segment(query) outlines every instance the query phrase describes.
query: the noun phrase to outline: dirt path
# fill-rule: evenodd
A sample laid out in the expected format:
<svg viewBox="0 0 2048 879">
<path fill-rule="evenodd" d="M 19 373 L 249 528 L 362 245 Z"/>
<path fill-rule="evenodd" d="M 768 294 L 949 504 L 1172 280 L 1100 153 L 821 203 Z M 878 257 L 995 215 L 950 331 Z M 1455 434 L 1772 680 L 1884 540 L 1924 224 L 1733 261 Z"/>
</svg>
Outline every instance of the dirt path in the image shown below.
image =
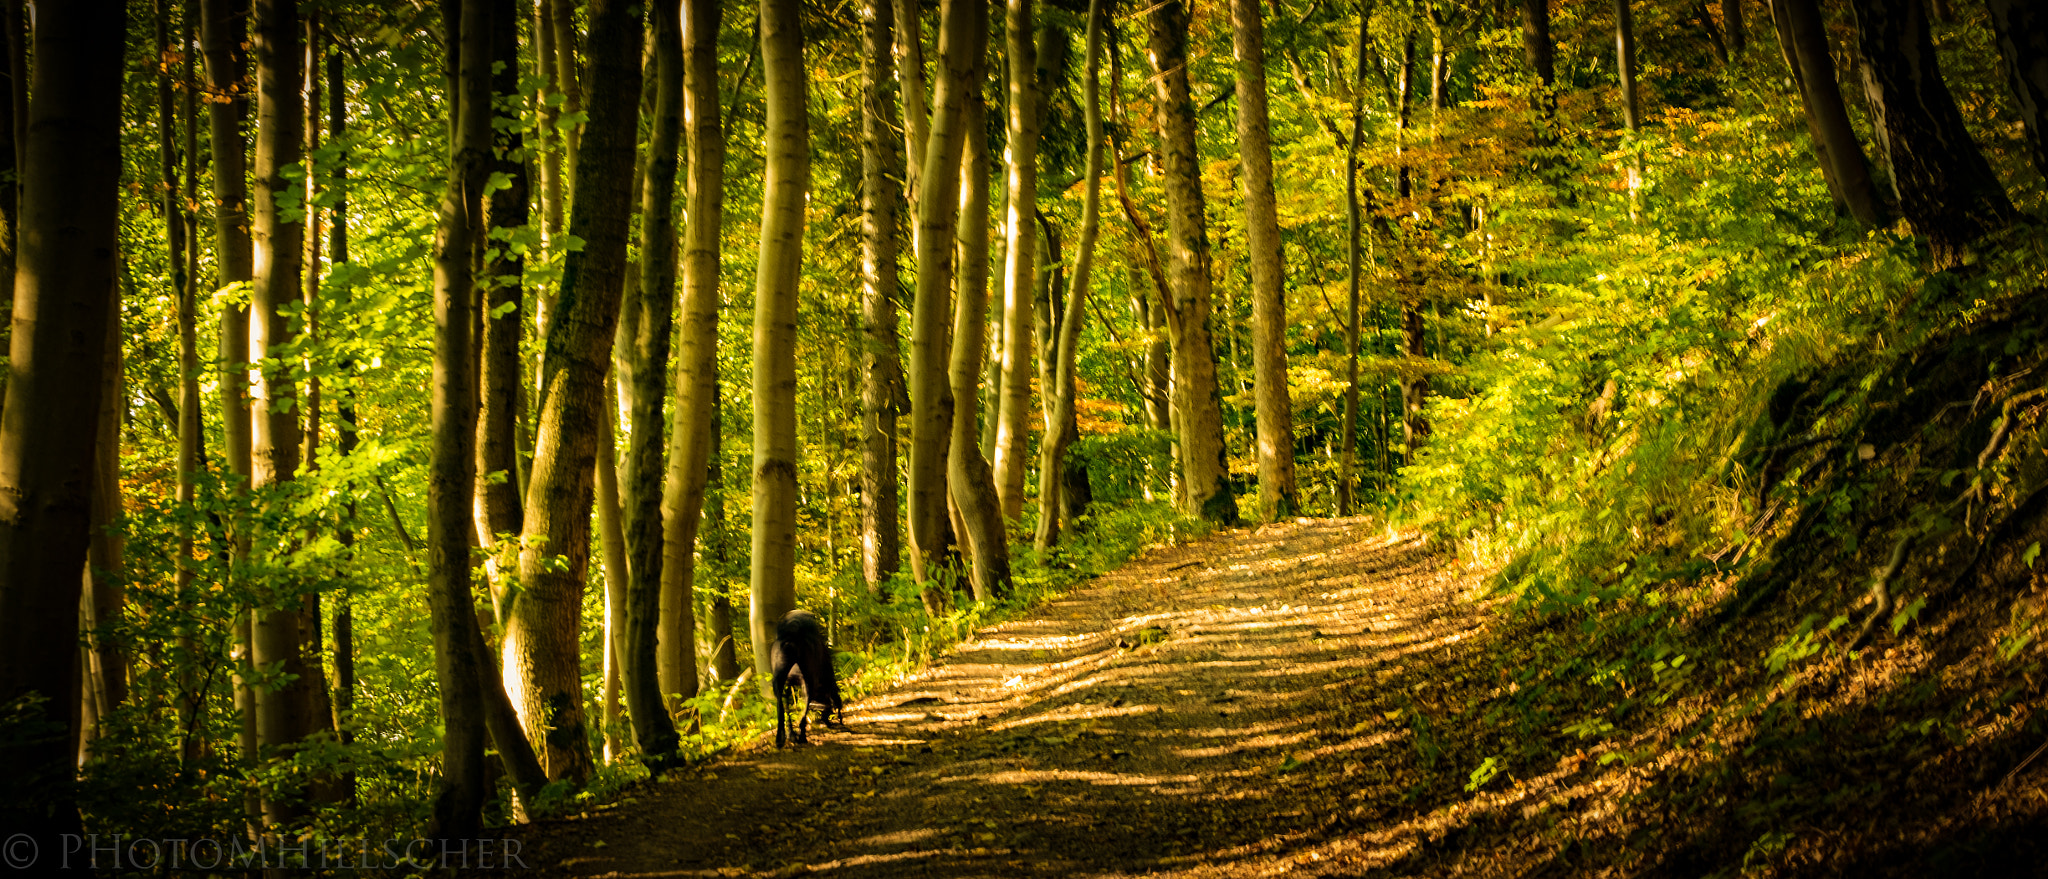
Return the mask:
<svg viewBox="0 0 2048 879">
<path fill-rule="evenodd" d="M 989 628 L 917 679 L 848 707 L 849 731 L 813 731 L 813 745 L 777 752 L 771 741 L 646 788 L 618 806 L 525 830 L 523 860 L 546 875 L 713 876 L 816 874 L 848 877 L 1349 874 L 1409 858 L 1434 835 L 1425 816 L 1388 827 L 1359 803 L 1400 798 L 1402 788 L 1383 764 L 1414 760 L 1415 726 L 1387 704 L 1423 705 L 1446 672 L 1440 653 L 1480 632 L 1488 618 L 1458 593 L 1470 586 L 1409 537 L 1390 537 L 1374 522 L 1313 520 L 1217 534 L 1184 546 L 1155 551 L 1023 619 Z"/>
</svg>

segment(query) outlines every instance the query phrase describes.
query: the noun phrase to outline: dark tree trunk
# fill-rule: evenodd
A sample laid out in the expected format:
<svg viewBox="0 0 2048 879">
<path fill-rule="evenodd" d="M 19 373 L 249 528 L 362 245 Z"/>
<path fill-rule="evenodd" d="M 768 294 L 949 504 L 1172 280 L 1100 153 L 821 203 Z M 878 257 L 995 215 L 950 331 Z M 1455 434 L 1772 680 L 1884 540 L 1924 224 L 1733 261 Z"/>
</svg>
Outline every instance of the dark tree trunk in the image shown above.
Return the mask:
<svg viewBox="0 0 2048 879">
<path fill-rule="evenodd" d="M 863 210 L 862 311 L 863 334 L 861 543 L 863 579 L 871 593 L 879 594 L 881 584 L 900 568 L 899 489 L 896 419 L 909 409 L 903 381 L 897 316 L 900 190 L 896 182 L 905 173 L 888 122 L 895 96 L 893 57 L 894 3 L 890 0 L 868 0 L 864 10 L 862 66 L 862 199 Z"/>
<path fill-rule="evenodd" d="M 2048 108 L 2048 11 L 2036 0 L 1987 0 L 2003 63 L 2028 140 L 2034 165 L 2044 175 L 2048 175 L 2048 119 L 2044 117 L 2044 108 Z"/>
<path fill-rule="evenodd" d="M 627 0 L 594 0 L 590 12 L 591 99 L 580 145 L 576 144 L 569 234 L 586 242 L 567 256 L 556 308 L 547 325 L 536 448 L 526 498 L 519 577 L 524 589 L 508 609 L 504 642 L 506 687 L 551 779 L 583 782 L 593 769 L 581 696 L 579 634 L 583 589 L 589 561 L 597 429 L 625 274 L 637 108 L 641 84 L 641 5 Z"/>
<path fill-rule="evenodd" d="M 474 515 L 479 544 L 486 550 L 491 604 L 500 614 L 507 573 L 517 562 L 516 536 L 522 525 L 517 433 L 523 419 L 521 385 L 524 380 L 520 347 L 530 316 L 523 312 L 523 256 L 503 244 L 488 249 L 482 292 L 485 311 L 476 318 L 482 328 L 478 393 L 477 472 Z M 521 228 L 530 222 L 529 185 L 518 127 L 493 127 L 491 172 L 504 175 L 507 185 L 491 192 L 482 205 L 484 231 Z M 516 0 L 492 0 L 491 19 L 492 95 L 517 96 L 517 44 L 519 9 Z"/>
<path fill-rule="evenodd" d="M 1877 194 L 1864 153 L 1848 117 L 1820 13 L 1815 0 L 1772 0 L 1771 11 L 1781 50 L 1800 92 L 1816 155 L 1839 210 L 1845 211 L 1866 227 L 1876 228 L 1889 222 L 1888 212 Z"/>
<path fill-rule="evenodd" d="M 1947 267 L 1961 263 L 1972 242 L 2014 223 L 2018 216 L 2000 182 L 1969 135 L 1954 98 L 1942 80 L 1928 25 L 1926 5 L 1918 0 L 1853 0 L 1865 88 L 1881 152 L 1886 158 L 1903 215 L 1927 245 L 1932 266 Z"/>
<path fill-rule="evenodd" d="M 118 270 L 116 257 L 125 4 L 111 0 L 79 0 L 40 7 L 33 37 L 37 62 L 26 140 L 14 320 L 22 330 L 11 338 L 11 373 L 0 430 L 0 705 L 43 699 L 23 714 L 42 727 L 13 749 L 0 798 L 0 825 L 51 845 L 80 828 L 70 784 L 79 714 L 77 637 L 103 364 Z"/>
<path fill-rule="evenodd" d="M 655 100 L 642 194 L 639 305 L 626 355 L 631 364 L 631 382 L 624 386 L 631 417 L 625 473 L 625 522 L 629 573 L 621 661 L 627 701 L 642 754 L 650 759 L 673 752 L 679 743 L 671 715 L 681 704 L 664 704 L 663 696 L 686 699 L 696 694 L 693 604 L 686 578 L 664 576 L 663 493 L 666 459 L 664 405 L 667 389 L 677 270 L 675 199 L 679 149 L 686 103 L 682 12 L 678 3 L 657 3 L 653 8 L 652 50 Z"/>
</svg>

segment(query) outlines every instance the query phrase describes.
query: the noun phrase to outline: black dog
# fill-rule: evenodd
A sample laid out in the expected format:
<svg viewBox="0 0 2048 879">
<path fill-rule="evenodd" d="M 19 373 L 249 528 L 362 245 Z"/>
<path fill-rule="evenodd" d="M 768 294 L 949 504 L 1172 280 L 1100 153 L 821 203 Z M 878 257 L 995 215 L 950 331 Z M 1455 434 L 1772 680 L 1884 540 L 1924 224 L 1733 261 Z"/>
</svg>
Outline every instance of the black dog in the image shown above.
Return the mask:
<svg viewBox="0 0 2048 879">
<path fill-rule="evenodd" d="M 825 708 L 821 719 L 828 727 L 833 725 L 833 712 L 839 713 L 839 727 L 844 725 L 843 708 L 824 627 L 816 615 L 806 610 L 796 609 L 784 615 L 777 625 L 775 643 L 772 649 L 772 685 L 777 701 L 778 725 L 777 748 L 786 747 L 789 741 L 786 713 L 792 683 L 800 683 L 805 689 L 804 707 L 794 737 L 796 743 L 807 743 L 808 717 L 812 703 Z"/>
</svg>

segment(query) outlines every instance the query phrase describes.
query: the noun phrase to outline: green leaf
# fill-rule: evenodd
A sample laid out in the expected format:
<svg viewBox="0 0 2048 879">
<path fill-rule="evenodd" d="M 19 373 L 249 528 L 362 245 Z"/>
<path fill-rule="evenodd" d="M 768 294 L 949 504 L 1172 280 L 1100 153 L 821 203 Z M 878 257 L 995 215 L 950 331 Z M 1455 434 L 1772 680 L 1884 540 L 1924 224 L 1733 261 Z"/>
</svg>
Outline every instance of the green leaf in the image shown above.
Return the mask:
<svg viewBox="0 0 2048 879">
<path fill-rule="evenodd" d="M 1898 634 L 1906 625 L 1915 619 L 1926 603 L 1926 598 L 1922 596 L 1917 598 L 1893 616 L 1891 623 L 1891 629 L 1894 635 Z"/>
</svg>

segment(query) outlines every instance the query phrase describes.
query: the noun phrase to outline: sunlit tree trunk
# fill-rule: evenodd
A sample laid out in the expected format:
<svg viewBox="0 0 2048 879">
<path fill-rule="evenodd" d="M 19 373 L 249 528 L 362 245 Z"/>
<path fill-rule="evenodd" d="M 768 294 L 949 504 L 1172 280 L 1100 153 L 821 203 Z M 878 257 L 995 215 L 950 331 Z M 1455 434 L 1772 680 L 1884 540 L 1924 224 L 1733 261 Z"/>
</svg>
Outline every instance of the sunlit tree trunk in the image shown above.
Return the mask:
<svg viewBox="0 0 2048 879">
<path fill-rule="evenodd" d="M 809 183 L 808 79 L 800 21 L 800 0 L 761 0 L 759 8 L 766 115 L 764 134 L 766 161 L 759 254 L 757 262 L 753 348 L 754 377 L 753 514 L 750 620 L 757 680 L 763 694 L 769 693 L 771 652 L 777 622 L 795 605 L 795 572 L 797 484 L 795 331 L 798 314 L 797 294 Z"/>
<path fill-rule="evenodd" d="M 983 456 L 975 434 L 978 404 L 975 388 L 979 379 L 988 308 L 989 168 L 985 117 L 986 109 L 980 94 L 969 94 L 963 112 L 967 136 L 960 169 L 960 217 L 956 231 L 958 265 L 949 376 L 954 408 L 946 479 L 951 498 L 960 513 L 960 525 L 972 556 L 972 590 L 976 601 L 991 601 L 1008 591 L 1010 583 L 1010 567 L 1002 509 L 990 465 Z"/>
<path fill-rule="evenodd" d="M 1001 379 L 989 414 L 996 430 L 992 450 L 994 481 L 1004 519 L 1013 519 L 1021 513 L 1024 492 L 1035 322 L 1033 295 L 1037 287 L 1037 183 L 1042 101 L 1038 81 L 1038 48 L 1034 41 L 1034 0 L 1005 0 L 1007 95 L 1004 229 L 1005 235 L 1001 323 Z"/>
<path fill-rule="evenodd" d="M 506 689 L 550 779 L 583 782 L 593 770 L 581 693 L 579 635 L 583 588 L 588 568 L 598 424 L 627 265 L 626 250 L 631 203 L 631 175 L 640 88 L 641 6 L 628 0 L 594 0 L 590 14 L 591 98 L 582 142 L 575 154 L 569 233 L 586 244 L 567 256 L 556 308 L 547 325 L 535 452 L 526 499 L 518 577 L 523 589 L 508 607 L 503 645 Z"/>
<path fill-rule="evenodd" d="M 897 310 L 899 240 L 898 233 L 901 193 L 893 179 L 904 173 L 888 122 L 894 96 L 892 47 L 895 5 L 889 0 L 868 0 L 863 10 L 862 90 L 862 333 L 862 453 L 861 534 L 863 579 L 872 594 L 900 568 L 900 541 L 897 417 L 907 414 L 908 402 L 903 383 Z"/>
<path fill-rule="evenodd" d="M 2028 0 L 1989 0 L 1988 4 L 2001 58 L 2031 150 L 2031 158 L 2037 170 L 2048 176 L 2048 119 L 2044 119 L 2044 108 L 2048 108 L 2048 12 L 2039 3 Z"/>
<path fill-rule="evenodd" d="M 554 0 L 535 0 L 531 31 L 533 72 L 540 80 L 539 91 L 535 98 L 538 142 L 534 146 L 536 150 L 535 160 L 540 184 L 539 202 L 542 210 L 542 229 L 550 246 L 554 246 L 562 228 L 564 175 L 561 146 L 562 141 L 557 126 L 561 109 L 552 97 L 561 93 L 558 76 L 552 11 Z"/>
<path fill-rule="evenodd" d="M 932 585 L 944 558 L 947 523 L 947 463 L 951 432 L 953 403 L 947 372 L 949 299 L 954 273 L 954 241 L 959 209 L 960 176 L 951 170 L 960 167 L 967 131 L 964 107 L 970 94 L 978 94 L 986 37 L 986 10 L 968 0 L 945 0 L 941 9 L 938 80 L 934 92 L 932 124 L 919 168 L 947 170 L 923 175 L 915 200 L 917 216 L 915 243 L 917 271 L 909 371 L 912 416 L 908 503 L 913 577 L 927 588 L 927 606 L 933 603 Z"/>
<path fill-rule="evenodd" d="M 1171 300 L 1165 312 L 1172 339 L 1174 401 L 1180 414 L 1180 438 L 1185 514 L 1224 524 L 1237 522 L 1236 500 L 1225 466 L 1225 452 L 1215 358 L 1211 334 L 1212 272 L 1187 67 L 1188 12 L 1180 0 L 1168 0 L 1152 7 L 1148 17 L 1151 60 L 1169 218 Z"/>
<path fill-rule="evenodd" d="M 169 0 L 156 0 L 154 25 L 159 68 L 157 90 L 160 144 L 159 157 L 171 297 L 176 304 L 179 379 L 177 480 L 176 499 L 183 518 L 178 527 L 178 546 L 175 558 L 177 593 L 181 602 L 192 600 L 188 595 L 194 580 L 196 533 L 192 517 L 197 497 L 197 480 L 204 439 L 199 400 L 195 290 L 189 258 L 190 230 L 184 203 L 191 174 L 189 156 L 195 140 L 191 116 L 194 110 L 189 39 L 179 44 L 175 52 L 184 56 L 184 157 L 187 162 L 184 180 L 179 177 L 178 116 L 174 102 Z M 181 764 L 190 765 L 199 755 L 196 720 L 204 706 L 204 695 L 197 690 L 198 681 L 181 666 L 178 683 L 180 692 Z M 11 288 L 13 247 L 6 239 L 11 231 L 13 186 L 0 185 L 0 282 Z M 0 137 L 0 163 L 11 162 L 11 130 Z M 5 97 L 0 97 L 0 128 L 11 129 L 11 115 L 5 112 Z M 187 632 L 181 634 L 181 646 L 189 651 L 197 648 L 196 640 Z"/>
<path fill-rule="evenodd" d="M 681 704 L 664 705 L 663 696 L 686 700 L 697 692 L 693 606 L 689 577 L 664 576 L 663 484 L 665 473 L 664 413 L 677 279 L 677 224 L 674 207 L 679 149 L 685 114 L 685 55 L 681 6 L 673 2 L 653 5 L 652 51 L 655 99 L 643 192 L 639 310 L 628 355 L 632 364 L 629 403 L 631 423 L 626 470 L 626 525 L 631 579 L 626 604 L 627 638 L 623 643 L 629 706 L 643 754 L 654 756 L 673 752 L 677 741 L 671 714 Z"/>
<path fill-rule="evenodd" d="M 1245 230 L 1251 284 L 1260 516 L 1265 522 L 1295 515 L 1300 508 L 1294 469 L 1291 401 L 1287 381 L 1285 282 L 1273 179 L 1262 16 L 1257 0 L 1231 0 L 1235 55 L 1238 149 L 1243 168 Z"/>
<path fill-rule="evenodd" d="M 628 607 L 631 602 L 629 582 L 630 565 L 622 519 L 620 491 L 616 463 L 616 377 L 607 381 L 605 407 L 599 418 L 598 450 L 595 461 L 595 499 L 599 530 L 604 594 L 603 637 L 601 643 L 601 679 L 603 758 L 608 762 L 621 758 L 624 752 L 618 736 L 622 682 L 622 654 L 627 652 Z M 652 705 L 661 704 L 657 693 Z"/>
<path fill-rule="evenodd" d="M 79 716 L 77 638 L 102 374 L 117 275 L 119 150 L 124 4 L 103 0 L 40 4 L 33 36 L 36 62 L 26 138 L 9 380 L 0 428 L 0 705 L 34 695 L 46 700 L 22 717 L 67 732 L 14 745 L 0 793 L 0 827 L 53 843 L 80 826 L 69 783 Z"/>
<path fill-rule="evenodd" d="M 1878 227 L 1889 222 L 1888 212 L 1876 192 L 1865 155 L 1849 119 L 1830 52 L 1823 21 L 1815 0 L 1770 0 L 1773 21 L 1785 59 L 1800 92 L 1810 134 L 1825 179 L 1839 208 L 1867 227 Z"/>
<path fill-rule="evenodd" d="M 1961 264 L 1971 244 L 1985 235 L 2011 225 L 2019 217 L 2002 185 L 1970 136 L 1955 100 L 1943 80 L 1928 25 L 1926 5 L 1915 0 L 1853 0 L 1864 84 L 1880 152 L 1885 157 L 1903 216 L 1929 249 L 1930 262 L 1938 268 Z"/>
<path fill-rule="evenodd" d="M 250 291 L 249 358 L 264 365 L 252 371 L 252 487 L 260 490 L 292 481 L 299 466 L 301 434 L 295 388 L 285 347 L 292 341 L 286 305 L 300 298 L 304 222 L 285 206 L 289 191 L 302 185 L 283 172 L 301 163 L 303 147 L 303 106 L 300 31 L 296 0 L 257 0 L 253 3 L 251 43 L 257 79 L 257 126 L 252 174 L 255 180 L 251 233 L 254 244 L 253 276 Z M 318 670 L 305 665 L 303 596 L 272 588 L 254 617 L 251 660 L 260 668 L 275 667 L 294 677 L 281 686 L 258 691 L 257 701 L 258 740 L 271 756 L 281 756 L 312 732 Z M 286 787 L 271 790 L 264 803 L 266 818 L 282 824 L 302 813 L 296 790 Z M 277 544 L 293 538 L 276 533 L 263 538 Z"/>
<path fill-rule="evenodd" d="M 1066 455 L 1078 438 L 1076 414 L 1078 343 L 1093 271 L 1095 250 L 1100 230 L 1100 183 L 1103 172 L 1104 135 L 1100 102 L 1100 69 L 1107 0 L 1090 0 L 1086 33 L 1082 108 L 1087 139 L 1080 237 L 1066 302 L 1058 321 L 1052 361 L 1053 385 L 1042 391 L 1052 397 L 1041 447 L 1040 478 L 1040 517 L 1035 536 L 1036 548 L 1043 554 L 1058 541 L 1062 517 L 1070 528 L 1086 508 L 1086 466 L 1069 467 Z"/>
<path fill-rule="evenodd" d="M 688 0 L 682 10 L 681 37 L 684 60 L 683 96 L 689 158 L 685 189 L 687 222 L 681 264 L 681 330 L 676 361 L 674 420 L 663 497 L 662 593 L 666 602 L 672 595 L 682 601 L 676 631 L 663 631 L 663 648 L 687 652 L 692 660 L 687 676 L 690 689 L 668 691 L 694 693 L 697 675 L 694 663 L 694 599 L 697 572 L 696 553 L 710 469 L 716 466 L 711 450 L 717 448 L 721 426 L 717 416 L 717 339 L 719 262 L 724 188 L 725 133 L 720 114 L 717 54 L 720 8 L 716 0 Z M 684 618 L 692 623 L 687 629 L 679 626 Z"/>
</svg>

